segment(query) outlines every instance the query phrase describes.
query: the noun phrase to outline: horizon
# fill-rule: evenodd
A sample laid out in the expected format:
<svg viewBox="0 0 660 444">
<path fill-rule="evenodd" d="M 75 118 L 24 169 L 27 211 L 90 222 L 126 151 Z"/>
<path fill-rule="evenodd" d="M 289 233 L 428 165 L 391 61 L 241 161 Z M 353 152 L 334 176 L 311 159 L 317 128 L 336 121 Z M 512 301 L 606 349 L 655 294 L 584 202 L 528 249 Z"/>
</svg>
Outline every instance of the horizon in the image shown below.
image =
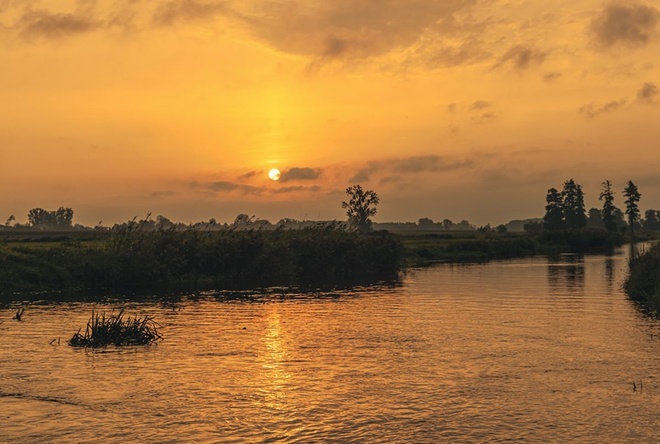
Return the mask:
<svg viewBox="0 0 660 444">
<path fill-rule="evenodd" d="M 543 216 L 546 192 L 572 178 L 584 188 L 586 208 L 602 208 L 598 198 L 603 180 L 613 181 L 616 207 L 623 208 L 622 187 L 631 179 L 642 194 L 640 209 L 660 209 L 659 105 L 660 101 L 660 13 L 658 1 L 555 1 L 552 10 L 526 1 L 509 2 L 394 0 L 384 2 L 258 1 L 172 0 L 142 3 L 127 0 L 89 2 L 30 0 L 0 3 L 0 64 L 0 99 L 0 137 L 5 173 L 0 195 L 1 220 L 13 214 L 20 223 L 31 208 L 73 208 L 75 222 L 86 226 L 111 225 L 150 213 L 178 221 L 232 221 L 240 212 L 268 220 L 344 220 L 344 189 L 356 183 L 379 194 L 381 200 L 374 223 L 415 222 L 422 218 L 465 220 L 478 227 Z M 267 174 L 275 167 L 282 173 L 274 181 Z"/>
</svg>

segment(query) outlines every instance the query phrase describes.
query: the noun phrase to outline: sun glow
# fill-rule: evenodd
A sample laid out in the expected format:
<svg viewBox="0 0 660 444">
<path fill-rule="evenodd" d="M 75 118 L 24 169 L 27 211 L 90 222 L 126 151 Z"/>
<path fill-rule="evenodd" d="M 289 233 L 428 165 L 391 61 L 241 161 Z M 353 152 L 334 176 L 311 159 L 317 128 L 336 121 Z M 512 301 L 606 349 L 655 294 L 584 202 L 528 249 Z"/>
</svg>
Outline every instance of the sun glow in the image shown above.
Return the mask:
<svg viewBox="0 0 660 444">
<path fill-rule="evenodd" d="M 281 176 L 281 172 L 278 169 L 274 168 L 269 171 L 268 175 L 271 180 L 275 181 L 279 180 Z"/>
</svg>

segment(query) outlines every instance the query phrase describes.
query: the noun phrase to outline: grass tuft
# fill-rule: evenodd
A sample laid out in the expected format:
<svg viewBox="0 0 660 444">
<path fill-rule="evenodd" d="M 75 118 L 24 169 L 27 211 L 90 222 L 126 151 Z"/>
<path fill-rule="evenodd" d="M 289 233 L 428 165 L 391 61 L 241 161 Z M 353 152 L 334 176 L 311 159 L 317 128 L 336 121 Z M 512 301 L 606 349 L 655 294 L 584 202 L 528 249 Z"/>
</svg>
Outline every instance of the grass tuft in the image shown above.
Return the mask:
<svg viewBox="0 0 660 444">
<path fill-rule="evenodd" d="M 163 339 L 156 327 L 161 327 L 148 316 L 141 317 L 137 316 L 124 318 L 124 311 L 123 309 L 117 314 L 112 314 L 107 317 L 104 312 L 99 314 L 93 311 L 91 318 L 88 322 L 86 328 L 85 333 L 81 335 L 81 329 L 78 330 L 68 342 L 69 346 L 96 348 L 111 345 L 119 346 L 142 345 L 146 345 Z"/>
</svg>

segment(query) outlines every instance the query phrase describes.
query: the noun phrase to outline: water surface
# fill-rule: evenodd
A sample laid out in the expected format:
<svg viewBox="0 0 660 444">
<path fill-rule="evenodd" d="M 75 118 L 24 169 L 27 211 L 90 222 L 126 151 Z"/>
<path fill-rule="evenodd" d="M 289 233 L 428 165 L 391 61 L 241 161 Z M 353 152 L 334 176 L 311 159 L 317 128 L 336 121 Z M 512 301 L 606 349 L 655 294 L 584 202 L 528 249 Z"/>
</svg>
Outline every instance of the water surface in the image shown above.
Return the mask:
<svg viewBox="0 0 660 444">
<path fill-rule="evenodd" d="M 270 295 L 242 300 L 217 294 L 171 302 L 27 304 L 22 323 L 12 319 L 16 306 L 0 311 L 0 442 L 292 442 L 657 442 L 660 410 L 660 321 L 646 316 L 619 290 L 625 271 L 625 255 L 581 256 L 540 257 L 476 265 L 442 265 L 409 273 L 402 285 L 328 294 Z M 161 325 L 165 340 L 154 346 L 86 350 L 67 347 L 66 340 L 88 321 L 92 309 L 119 310 L 152 315 Z"/>
</svg>

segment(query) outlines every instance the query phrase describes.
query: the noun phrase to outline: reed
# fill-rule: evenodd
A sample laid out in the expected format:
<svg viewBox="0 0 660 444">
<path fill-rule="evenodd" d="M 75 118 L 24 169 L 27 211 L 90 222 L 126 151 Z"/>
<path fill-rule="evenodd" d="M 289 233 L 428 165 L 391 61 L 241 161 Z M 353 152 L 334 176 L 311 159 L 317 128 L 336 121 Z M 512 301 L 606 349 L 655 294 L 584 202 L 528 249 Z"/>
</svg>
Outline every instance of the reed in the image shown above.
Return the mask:
<svg viewBox="0 0 660 444">
<path fill-rule="evenodd" d="M 652 310 L 657 311 L 660 309 L 660 243 L 656 243 L 647 250 L 631 256 L 629 264 L 629 273 L 624 283 L 624 289 L 631 299 L 648 304 Z"/>
<path fill-rule="evenodd" d="M 137 316 L 124 318 L 124 311 L 123 309 L 117 314 L 111 314 L 106 317 L 105 312 L 99 313 L 93 311 L 90 319 L 83 335 L 80 328 L 68 342 L 69 346 L 96 348 L 111 345 L 119 346 L 142 345 L 146 345 L 163 339 L 157 329 L 159 326 L 151 317 L 147 316 L 141 317 Z"/>
</svg>

